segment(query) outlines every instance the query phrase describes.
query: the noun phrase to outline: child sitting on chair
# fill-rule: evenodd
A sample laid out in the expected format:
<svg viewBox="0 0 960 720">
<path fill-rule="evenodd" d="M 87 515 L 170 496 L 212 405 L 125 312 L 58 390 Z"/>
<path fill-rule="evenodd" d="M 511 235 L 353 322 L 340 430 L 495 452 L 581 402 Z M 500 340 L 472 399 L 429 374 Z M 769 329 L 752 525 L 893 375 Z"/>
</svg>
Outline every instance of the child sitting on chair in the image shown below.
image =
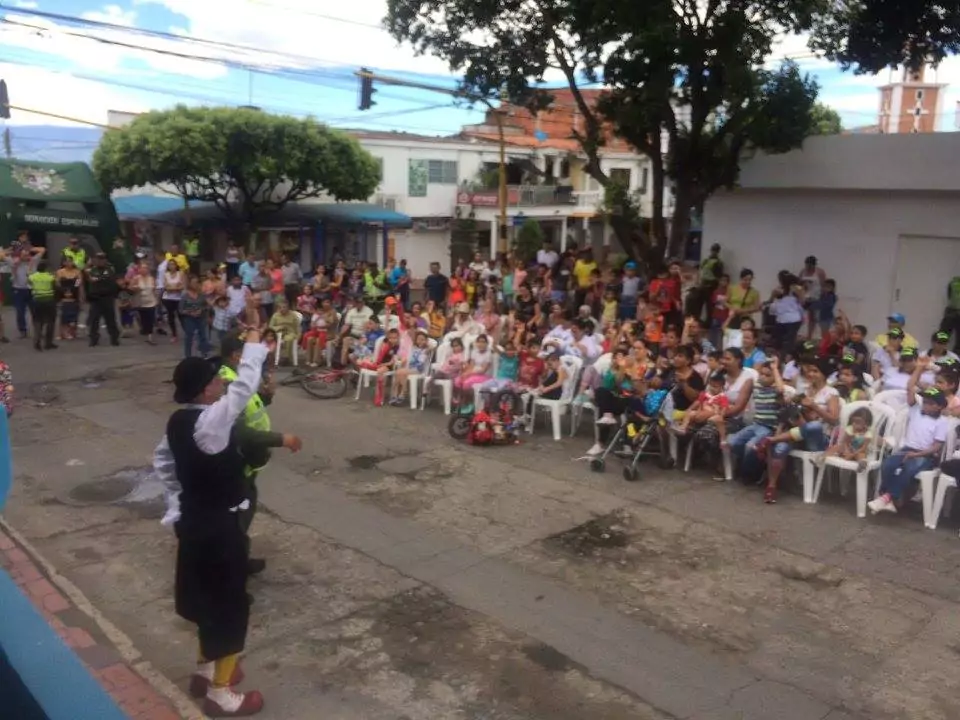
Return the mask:
<svg viewBox="0 0 960 720">
<path fill-rule="evenodd" d="M 380 327 L 379 320 L 373 315 L 367 322 L 366 329 L 363 338 L 353 343 L 350 350 L 349 359 L 355 366 L 362 367 L 362 363 L 367 363 L 374 360 L 374 350 L 376 342 L 379 338 L 384 336 L 384 332 Z"/>
<path fill-rule="evenodd" d="M 726 442 L 726 425 L 724 418 L 723 411 L 729 407 L 729 399 L 724 390 L 725 378 L 724 373 L 716 372 L 708 378 L 707 387 L 689 409 L 677 429 L 677 433 L 684 434 L 689 430 L 690 424 L 700 425 L 709 422 L 716 426 L 721 446 Z"/>
<path fill-rule="evenodd" d="M 828 457 L 838 457 L 842 459 L 857 462 L 857 468 L 859 472 L 866 468 L 866 458 L 873 436 L 870 429 L 873 421 L 872 413 L 866 408 L 860 408 L 851 413 L 847 426 L 840 431 L 836 441 L 831 444 L 820 459 L 819 464 L 823 465 Z"/>
<path fill-rule="evenodd" d="M 413 345 L 408 352 L 405 359 L 397 369 L 393 377 L 390 405 L 399 406 L 406 402 L 405 392 L 411 375 L 424 375 L 427 371 L 431 353 L 428 336 L 425 330 L 417 330 L 414 338 Z"/>
</svg>

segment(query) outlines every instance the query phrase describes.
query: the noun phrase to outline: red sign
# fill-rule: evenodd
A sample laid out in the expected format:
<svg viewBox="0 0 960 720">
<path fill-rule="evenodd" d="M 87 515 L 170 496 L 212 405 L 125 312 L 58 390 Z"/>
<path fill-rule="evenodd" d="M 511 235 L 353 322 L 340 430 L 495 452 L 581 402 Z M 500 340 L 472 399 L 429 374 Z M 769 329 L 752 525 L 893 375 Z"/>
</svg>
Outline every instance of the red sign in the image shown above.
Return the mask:
<svg viewBox="0 0 960 720">
<path fill-rule="evenodd" d="M 458 194 L 457 202 L 464 205 L 468 204 L 477 207 L 497 207 L 499 204 L 499 194 L 496 190 L 470 193 L 462 192 Z M 508 188 L 507 205 L 516 205 L 519 201 L 519 190 L 512 188 Z"/>
</svg>

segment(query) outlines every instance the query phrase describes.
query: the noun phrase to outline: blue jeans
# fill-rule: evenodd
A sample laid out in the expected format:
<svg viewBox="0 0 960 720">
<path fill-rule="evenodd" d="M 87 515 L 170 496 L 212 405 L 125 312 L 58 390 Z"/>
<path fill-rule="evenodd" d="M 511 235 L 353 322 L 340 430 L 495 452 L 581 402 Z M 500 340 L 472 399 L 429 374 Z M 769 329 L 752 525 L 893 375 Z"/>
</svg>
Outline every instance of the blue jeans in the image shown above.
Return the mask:
<svg viewBox="0 0 960 720">
<path fill-rule="evenodd" d="M 13 288 L 13 303 L 15 307 L 17 329 L 24 335 L 28 333 L 27 317 L 28 313 L 32 312 L 32 293 L 30 289 L 20 288 Z"/>
<path fill-rule="evenodd" d="M 813 452 L 822 452 L 829 446 L 829 438 L 822 423 L 818 421 L 806 423 L 798 428 L 801 436 L 800 442 L 802 450 Z M 771 459 L 781 459 L 786 458 L 790 451 L 795 448 L 792 442 L 778 442 L 773 447 L 771 453 Z"/>
<path fill-rule="evenodd" d="M 894 500 L 900 500 L 913 479 L 921 472 L 932 469 L 935 463 L 933 458 L 929 456 L 905 459 L 905 454 L 911 450 L 904 448 L 883 460 L 881 467 L 881 478 L 880 493 L 889 493 Z"/>
<path fill-rule="evenodd" d="M 183 328 L 184 338 L 184 356 L 189 358 L 192 354 L 192 348 L 195 335 L 198 341 L 198 348 L 201 355 L 208 355 L 211 350 L 207 334 L 207 325 L 205 317 L 198 317 L 181 315 L 181 323 Z"/>
<path fill-rule="evenodd" d="M 736 464 L 739 469 L 738 475 L 743 478 L 758 478 L 762 472 L 762 464 L 756 453 L 756 447 L 763 439 L 773 434 L 774 428 L 757 424 L 751 424 L 729 436 L 727 440 L 732 455 L 736 460 Z"/>
</svg>

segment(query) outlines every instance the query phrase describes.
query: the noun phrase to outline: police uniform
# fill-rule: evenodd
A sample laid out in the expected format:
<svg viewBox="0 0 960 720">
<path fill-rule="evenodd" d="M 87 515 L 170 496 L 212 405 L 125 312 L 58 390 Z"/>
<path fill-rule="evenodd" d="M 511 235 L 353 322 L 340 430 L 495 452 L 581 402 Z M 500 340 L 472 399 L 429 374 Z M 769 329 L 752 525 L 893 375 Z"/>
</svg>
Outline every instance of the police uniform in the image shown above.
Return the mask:
<svg viewBox="0 0 960 720">
<path fill-rule="evenodd" d="M 32 296 L 32 305 L 35 341 L 34 346 L 37 350 L 57 348 L 53 342 L 56 320 L 57 299 L 56 294 L 56 279 L 54 275 L 45 270 L 30 273 L 27 279 Z"/>
<path fill-rule="evenodd" d="M 108 264 L 101 266 L 92 266 L 86 271 L 89 285 L 88 296 L 90 307 L 90 313 L 88 322 L 90 345 L 95 346 L 99 343 L 100 323 L 101 316 L 105 321 L 112 345 L 119 345 L 119 331 L 117 322 L 115 302 L 119 292 L 119 285 L 115 270 Z"/>
<path fill-rule="evenodd" d="M 190 273 L 196 275 L 200 275 L 199 240 L 195 238 L 184 240 L 184 251 L 188 260 Z"/>
<path fill-rule="evenodd" d="M 237 665 L 240 652 L 244 649 L 249 619 L 249 604 L 246 591 L 248 553 L 240 513 L 249 502 L 245 495 L 244 462 L 235 425 L 259 387 L 262 366 L 269 353 L 265 345 L 246 344 L 244 348 L 235 379 L 222 398 L 209 405 L 190 405 L 214 379 L 218 369 L 209 361 L 194 357 L 181 361 L 174 374 L 175 400 L 185 406 L 172 414 L 154 456 L 154 472 L 173 495 L 165 522 L 173 522 L 178 542 L 176 559 L 175 608 L 178 615 L 197 626 L 200 650 L 199 666 L 191 681 L 191 693 L 207 696 L 202 710 L 210 716 L 243 716 L 257 713 L 264 703 L 260 692 L 235 693 L 231 688 L 242 676 Z"/>
<path fill-rule="evenodd" d="M 66 247 L 62 253 L 62 257 L 71 259 L 78 269 L 83 270 L 86 264 L 86 252 L 83 248 L 79 247 L 75 249 L 72 247 Z"/>
</svg>

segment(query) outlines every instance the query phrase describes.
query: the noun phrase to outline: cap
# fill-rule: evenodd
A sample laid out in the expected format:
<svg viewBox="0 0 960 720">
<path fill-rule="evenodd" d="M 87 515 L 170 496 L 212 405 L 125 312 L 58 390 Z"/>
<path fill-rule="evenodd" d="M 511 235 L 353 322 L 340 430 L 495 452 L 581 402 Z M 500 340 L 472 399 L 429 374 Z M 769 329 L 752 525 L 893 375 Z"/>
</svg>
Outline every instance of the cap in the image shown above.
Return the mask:
<svg viewBox="0 0 960 720">
<path fill-rule="evenodd" d="M 947 403 L 947 399 L 944 393 L 939 389 L 935 387 L 929 387 L 920 392 L 923 402 L 928 400 L 936 404 L 941 408 L 945 407 Z"/>
<path fill-rule="evenodd" d="M 917 359 L 918 353 L 916 349 L 911 347 L 907 347 L 902 349 L 899 356 L 901 360 L 910 360 Z"/>
<path fill-rule="evenodd" d="M 173 381 L 175 388 L 174 401 L 181 404 L 188 403 L 197 398 L 217 375 L 219 368 L 219 360 L 204 359 L 199 357 L 189 357 L 180 361 L 174 370 Z"/>
<path fill-rule="evenodd" d="M 146 254 L 141 251 L 138 251 L 134 253 L 134 257 L 142 259 L 146 257 Z"/>
<path fill-rule="evenodd" d="M 956 368 L 960 367 L 960 362 L 954 357 L 948 355 L 936 360 L 935 364 L 942 368 Z"/>
<path fill-rule="evenodd" d="M 933 342 L 945 344 L 949 343 L 950 337 L 950 333 L 943 331 L 939 331 L 933 334 Z"/>
<path fill-rule="evenodd" d="M 887 334 L 889 339 L 903 339 L 904 333 L 901 328 L 896 327 L 890 329 Z"/>
<path fill-rule="evenodd" d="M 841 361 L 845 364 L 854 364 L 856 361 L 856 355 L 849 352 L 845 352 L 842 356 Z"/>
<path fill-rule="evenodd" d="M 629 261 L 624 264 L 624 269 L 636 270 L 638 266 L 636 262 L 632 261 Z"/>
<path fill-rule="evenodd" d="M 459 302 L 455 307 L 455 313 L 469 313 L 470 309 L 469 304 L 465 302 Z"/>
<path fill-rule="evenodd" d="M 711 246 L 710 250 L 713 252 L 718 252 L 722 249 L 719 243 L 715 243 Z"/>
<path fill-rule="evenodd" d="M 900 324 L 905 324 L 905 316 L 900 313 L 893 313 L 888 316 L 888 321 Z"/>
</svg>

